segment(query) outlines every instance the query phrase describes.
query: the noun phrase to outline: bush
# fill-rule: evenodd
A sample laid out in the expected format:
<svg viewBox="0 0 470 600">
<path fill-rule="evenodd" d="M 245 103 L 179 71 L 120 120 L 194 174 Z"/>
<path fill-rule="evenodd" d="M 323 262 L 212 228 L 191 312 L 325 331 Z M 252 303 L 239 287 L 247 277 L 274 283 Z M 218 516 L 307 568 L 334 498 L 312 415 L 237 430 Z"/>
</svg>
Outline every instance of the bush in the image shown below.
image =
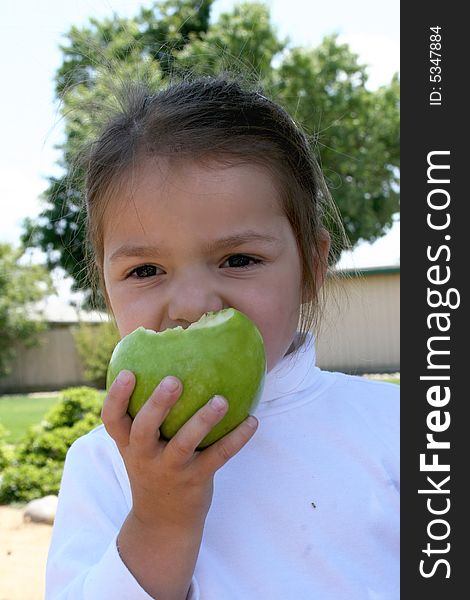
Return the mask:
<svg viewBox="0 0 470 600">
<path fill-rule="evenodd" d="M 4 470 L 7 465 L 11 462 L 13 455 L 12 450 L 8 444 L 7 445 L 6 439 L 8 432 L 0 423 L 0 474 Z"/>
<path fill-rule="evenodd" d="M 38 425 L 31 427 L 15 450 L 13 456 L 2 472 L 0 484 L 0 503 L 27 502 L 45 495 L 58 493 L 66 454 L 70 446 L 75 440 L 101 424 L 100 415 L 104 394 L 88 387 L 63 389 L 59 401 L 46 415 L 44 420 Z"/>
<path fill-rule="evenodd" d="M 86 380 L 104 390 L 106 383 L 106 375 L 109 362 L 113 350 L 120 338 L 115 325 L 111 321 L 98 324 L 81 324 L 75 329 L 74 334 L 75 343 L 82 362 L 84 367 L 84 375 Z"/>
<path fill-rule="evenodd" d="M 13 502 L 27 502 L 48 495 L 53 494 L 57 495 L 60 484 L 62 469 L 55 461 L 49 460 L 41 467 L 28 464 L 21 464 L 8 467 L 3 471 L 0 486 L 0 503 L 5 504 Z"/>
</svg>

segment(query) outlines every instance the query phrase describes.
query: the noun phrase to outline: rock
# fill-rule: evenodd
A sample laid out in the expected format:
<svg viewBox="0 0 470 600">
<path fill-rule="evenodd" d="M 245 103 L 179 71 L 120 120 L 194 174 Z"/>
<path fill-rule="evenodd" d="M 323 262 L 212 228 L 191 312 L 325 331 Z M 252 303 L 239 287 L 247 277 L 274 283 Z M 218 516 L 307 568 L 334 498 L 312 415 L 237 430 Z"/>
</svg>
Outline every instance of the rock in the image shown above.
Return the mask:
<svg viewBox="0 0 470 600">
<path fill-rule="evenodd" d="M 31 522 L 53 524 L 58 501 L 58 497 L 54 495 L 49 495 L 42 498 L 34 500 L 28 503 L 24 509 L 23 516 L 23 520 L 27 522 Z"/>
</svg>

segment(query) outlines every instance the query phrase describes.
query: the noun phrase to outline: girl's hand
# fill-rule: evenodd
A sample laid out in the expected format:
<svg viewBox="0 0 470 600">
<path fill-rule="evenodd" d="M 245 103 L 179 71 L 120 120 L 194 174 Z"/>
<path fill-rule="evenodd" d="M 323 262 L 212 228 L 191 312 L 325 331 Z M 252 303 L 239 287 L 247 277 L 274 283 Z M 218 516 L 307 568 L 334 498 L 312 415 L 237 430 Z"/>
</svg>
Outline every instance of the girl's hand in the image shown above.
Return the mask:
<svg viewBox="0 0 470 600">
<path fill-rule="evenodd" d="M 117 539 L 120 556 L 129 570 L 144 589 L 153 597 L 163 600 L 184 600 L 188 594 L 202 538 L 205 519 L 211 503 L 214 473 L 241 449 L 253 435 L 257 426 L 257 419 L 251 417 L 214 444 L 201 451 L 195 451 L 200 442 L 223 417 L 227 409 L 227 401 L 221 398 L 219 403 L 213 399 L 198 411 L 176 434 L 168 443 L 160 439 L 159 427 L 182 393 L 182 383 L 177 379 L 169 376 L 161 382 L 133 420 L 127 413 L 129 399 L 135 384 L 135 376 L 130 372 L 124 370 L 113 383 L 103 405 L 102 419 L 107 431 L 116 443 L 125 463 L 131 486 L 133 506 L 122 526 Z"/>
<path fill-rule="evenodd" d="M 201 531 L 212 499 L 213 477 L 216 471 L 238 452 L 249 440 L 255 432 L 258 422 L 254 417 L 249 417 L 235 429 L 213 444 L 201 451 L 195 450 L 199 443 L 224 416 L 228 407 L 227 401 L 219 395 L 215 397 L 193 415 L 168 443 L 160 438 L 159 427 L 182 393 L 182 382 L 171 375 L 162 381 L 133 420 L 127 413 L 129 399 L 135 385 L 135 377 L 130 371 L 123 371 L 110 388 L 102 409 L 102 419 L 107 431 L 116 443 L 125 463 L 132 489 L 133 505 L 131 513 L 142 524 L 152 529 L 161 528 L 165 531 L 174 530 L 180 533 L 196 529 Z"/>
</svg>

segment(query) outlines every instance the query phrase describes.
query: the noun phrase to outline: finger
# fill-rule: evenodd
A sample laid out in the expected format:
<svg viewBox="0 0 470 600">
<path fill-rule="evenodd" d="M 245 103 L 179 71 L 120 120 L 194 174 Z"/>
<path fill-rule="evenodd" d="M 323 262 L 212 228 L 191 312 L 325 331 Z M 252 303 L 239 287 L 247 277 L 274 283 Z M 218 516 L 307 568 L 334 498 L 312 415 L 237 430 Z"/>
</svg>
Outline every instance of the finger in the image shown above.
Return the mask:
<svg viewBox="0 0 470 600">
<path fill-rule="evenodd" d="M 198 459 L 201 468 L 207 473 L 213 473 L 239 452 L 251 438 L 254 434 L 258 426 L 258 420 L 254 417 L 249 415 L 240 425 L 213 444 L 202 451 Z"/>
<path fill-rule="evenodd" d="M 169 442 L 165 450 L 165 454 L 174 465 L 182 465 L 187 463 L 192 457 L 197 447 L 205 436 L 209 433 L 216 424 L 221 421 L 228 409 L 228 404 L 225 398 L 221 396 L 214 396 L 211 400 L 197 411 L 178 431 Z"/>
<path fill-rule="evenodd" d="M 168 376 L 163 379 L 142 407 L 135 417 L 130 434 L 131 442 L 135 442 L 144 453 L 148 452 L 153 454 L 160 436 L 159 428 L 173 406 L 179 398 L 182 392 L 182 384 L 180 380 L 173 376 Z"/>
<path fill-rule="evenodd" d="M 129 400 L 135 385 L 135 375 L 130 371 L 122 370 L 112 384 L 104 401 L 101 413 L 102 420 L 107 432 L 114 440 L 119 447 L 125 447 L 129 442 L 129 436 L 133 419 L 127 413 Z"/>
</svg>

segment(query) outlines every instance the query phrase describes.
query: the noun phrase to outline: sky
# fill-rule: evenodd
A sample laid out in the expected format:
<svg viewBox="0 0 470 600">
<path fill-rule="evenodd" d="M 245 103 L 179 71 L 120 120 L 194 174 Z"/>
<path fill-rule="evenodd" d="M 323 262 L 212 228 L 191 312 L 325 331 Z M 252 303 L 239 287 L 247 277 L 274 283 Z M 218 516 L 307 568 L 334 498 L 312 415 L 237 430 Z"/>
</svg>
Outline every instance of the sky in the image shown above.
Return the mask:
<svg viewBox="0 0 470 600">
<path fill-rule="evenodd" d="M 41 210 L 40 195 L 47 187 L 47 177 L 62 173 L 56 163 L 60 156 L 54 146 L 63 140 L 63 129 L 54 92 L 54 76 L 62 61 L 59 45 L 66 42 L 64 35 L 72 25 L 85 26 L 90 17 L 103 18 L 115 12 L 122 16 L 136 16 L 141 6 L 152 7 L 152 1 L 108 0 L 24 0 L 19 2 L 3 2 L 0 9 L 0 66 L 3 83 L 0 99 L 0 127 L 2 143 L 0 147 L 0 240 L 18 247 L 22 221 L 26 216 L 35 217 Z M 373 0 L 332 0 L 320 3 L 309 0 L 267 0 L 272 21 L 280 36 L 289 38 L 291 44 L 316 47 L 326 34 L 338 33 L 340 42 L 348 43 L 368 67 L 370 89 L 389 82 L 393 74 L 399 71 L 400 60 L 399 25 L 399 0 L 380 2 Z M 398 219 L 388 234 L 373 244 L 363 243 L 352 253 L 343 257 L 339 266 L 356 268 L 399 264 L 399 223 Z M 215 0 L 212 11 L 212 19 L 235 6 L 234 0 Z M 60 274 L 56 278 L 61 294 L 68 295 L 69 283 Z M 34 261 L 41 260 L 38 253 Z"/>
</svg>

